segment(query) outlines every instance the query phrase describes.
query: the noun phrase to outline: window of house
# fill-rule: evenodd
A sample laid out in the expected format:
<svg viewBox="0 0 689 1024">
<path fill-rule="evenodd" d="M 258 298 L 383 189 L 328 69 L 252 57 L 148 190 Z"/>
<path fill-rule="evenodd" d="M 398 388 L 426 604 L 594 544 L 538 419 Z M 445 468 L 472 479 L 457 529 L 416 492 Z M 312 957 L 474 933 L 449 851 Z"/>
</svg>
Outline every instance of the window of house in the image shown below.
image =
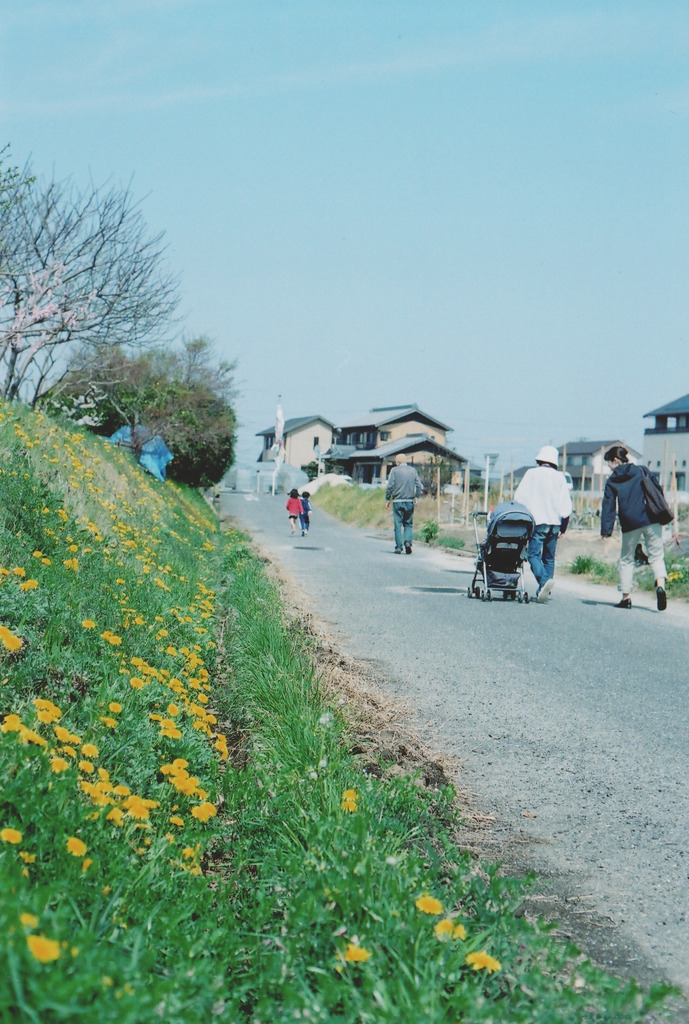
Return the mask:
<svg viewBox="0 0 689 1024">
<path fill-rule="evenodd" d="M 315 448 L 319 446 L 319 436 L 314 436 L 313 439 L 313 443 L 312 447 Z"/>
<path fill-rule="evenodd" d="M 383 442 L 388 441 L 390 438 L 390 432 L 388 431 L 381 431 L 380 434 L 380 441 Z"/>
</svg>

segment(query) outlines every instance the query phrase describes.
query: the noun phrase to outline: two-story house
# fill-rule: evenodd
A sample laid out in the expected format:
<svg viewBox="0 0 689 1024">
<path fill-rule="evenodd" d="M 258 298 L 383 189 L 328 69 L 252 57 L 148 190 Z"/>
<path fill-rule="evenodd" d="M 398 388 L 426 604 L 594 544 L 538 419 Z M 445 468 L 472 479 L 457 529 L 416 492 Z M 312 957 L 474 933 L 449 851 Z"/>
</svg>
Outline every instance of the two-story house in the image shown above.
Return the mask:
<svg viewBox="0 0 689 1024">
<path fill-rule="evenodd" d="M 318 459 L 321 453 L 329 449 L 333 442 L 334 423 L 318 415 L 287 419 L 283 427 L 284 453 L 284 462 L 288 465 L 304 468 Z M 258 462 L 274 461 L 276 457 L 275 442 L 275 425 L 259 432 L 256 436 L 263 437 L 263 446 Z"/>
<path fill-rule="evenodd" d="M 398 454 L 405 453 L 410 462 L 417 465 L 437 459 L 447 462 L 457 469 L 466 464 L 466 459 L 447 446 L 446 437 L 451 428 L 435 417 L 423 411 L 415 404 L 401 406 L 377 407 L 337 425 L 333 444 L 325 457 L 352 477 L 355 482 L 370 484 L 384 481 Z"/>
<path fill-rule="evenodd" d="M 645 428 L 643 458 L 647 467 L 657 474 L 664 489 L 669 492 L 672 484 L 672 470 L 675 470 L 676 491 L 687 492 L 687 466 L 689 462 L 689 395 L 685 395 L 644 415 L 644 418 L 654 417 L 654 426 Z"/>
<path fill-rule="evenodd" d="M 447 446 L 446 437 L 451 428 L 441 421 L 412 405 L 375 408 L 336 425 L 321 415 L 287 419 L 283 428 L 285 464 L 303 468 L 320 458 L 360 483 L 377 483 L 385 480 L 397 454 L 405 453 L 411 462 L 416 464 L 441 459 L 458 469 L 466 464 L 466 459 Z M 275 425 L 256 434 L 263 439 L 263 446 L 258 462 L 275 461 Z"/>
</svg>

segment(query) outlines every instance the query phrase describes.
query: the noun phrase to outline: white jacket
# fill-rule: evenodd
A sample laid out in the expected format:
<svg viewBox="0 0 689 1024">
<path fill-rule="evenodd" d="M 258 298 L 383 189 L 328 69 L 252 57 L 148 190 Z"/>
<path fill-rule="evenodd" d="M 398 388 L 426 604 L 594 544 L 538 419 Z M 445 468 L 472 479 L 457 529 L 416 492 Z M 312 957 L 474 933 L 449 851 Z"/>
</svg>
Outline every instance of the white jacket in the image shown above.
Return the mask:
<svg viewBox="0 0 689 1024">
<path fill-rule="evenodd" d="M 534 518 L 536 525 L 548 525 L 559 526 L 562 519 L 568 518 L 572 511 L 572 503 L 566 479 L 563 473 L 550 466 L 539 465 L 526 472 L 515 492 L 514 499 L 526 506 Z"/>
</svg>

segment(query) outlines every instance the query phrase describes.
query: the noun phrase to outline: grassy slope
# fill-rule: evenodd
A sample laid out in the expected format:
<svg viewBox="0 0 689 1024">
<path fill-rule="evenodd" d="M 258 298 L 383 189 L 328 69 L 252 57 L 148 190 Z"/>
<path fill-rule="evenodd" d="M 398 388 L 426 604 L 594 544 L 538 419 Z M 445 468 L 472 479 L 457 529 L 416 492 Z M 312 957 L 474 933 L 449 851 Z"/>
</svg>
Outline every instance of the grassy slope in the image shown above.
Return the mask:
<svg viewBox="0 0 689 1024">
<path fill-rule="evenodd" d="M 520 888 L 482 869 L 452 847 L 443 821 L 451 813 L 446 794 L 425 795 L 407 780 L 385 783 L 361 775 L 344 742 L 345 724 L 328 705 L 302 637 L 284 623 L 277 595 L 240 536 L 219 537 L 212 515 L 196 495 L 150 480 L 123 452 L 16 407 L 0 407 L 0 681 L 3 719 L 0 734 L 0 925 L 8 939 L 0 955 L 0 1021 L 172 1022 L 317 1020 L 372 1021 L 639 1021 L 644 1005 L 638 990 L 607 978 L 514 914 Z"/>
</svg>

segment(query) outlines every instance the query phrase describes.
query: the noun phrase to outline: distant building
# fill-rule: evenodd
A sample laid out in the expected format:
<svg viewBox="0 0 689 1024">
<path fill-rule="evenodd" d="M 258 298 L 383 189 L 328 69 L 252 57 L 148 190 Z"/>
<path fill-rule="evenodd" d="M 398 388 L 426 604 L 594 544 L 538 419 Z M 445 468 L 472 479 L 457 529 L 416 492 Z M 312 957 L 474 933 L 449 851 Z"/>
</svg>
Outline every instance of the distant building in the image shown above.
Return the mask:
<svg viewBox="0 0 689 1024">
<path fill-rule="evenodd" d="M 591 492 L 592 496 L 600 496 L 610 471 L 604 458 L 605 454 L 612 446 L 622 445 L 629 451 L 629 462 L 640 462 L 642 458 L 641 453 L 619 438 L 607 440 L 581 440 L 569 442 L 558 447 L 560 459 L 560 469 L 570 473 L 574 491 Z"/>
<path fill-rule="evenodd" d="M 302 468 L 318 460 L 319 455 L 329 449 L 333 441 L 334 424 L 322 416 L 314 415 L 289 419 L 285 421 L 283 429 L 284 447 L 284 460 L 286 464 Z M 275 446 L 275 425 L 260 432 L 255 436 L 263 437 L 263 448 L 258 458 L 258 462 L 274 461 L 276 456 Z"/>
<path fill-rule="evenodd" d="M 689 395 L 685 395 L 665 405 L 646 414 L 643 418 L 654 417 L 654 426 L 645 428 L 643 459 L 648 468 L 657 473 L 666 492 L 670 488 L 672 468 L 675 469 L 677 491 L 687 491 L 687 464 L 689 460 Z"/>
<path fill-rule="evenodd" d="M 337 424 L 321 416 L 300 417 L 287 420 L 283 427 L 285 463 L 303 468 L 320 458 L 358 483 L 377 483 L 385 480 L 397 454 L 404 452 L 412 463 L 419 464 L 437 459 L 447 462 L 454 470 L 463 467 L 468 460 L 446 445 L 446 437 L 451 428 L 435 417 L 423 411 L 415 404 L 375 408 Z M 258 461 L 275 461 L 275 426 L 270 426 L 256 435 L 263 438 L 263 447 Z"/>
<path fill-rule="evenodd" d="M 336 464 L 356 482 L 370 484 L 384 481 L 398 454 L 406 454 L 410 462 L 417 465 L 438 459 L 448 462 L 454 470 L 466 465 L 467 459 L 447 446 L 446 437 L 451 428 L 441 421 L 420 409 L 415 403 L 409 405 L 374 408 L 337 426 L 334 444 L 325 456 L 329 462 Z"/>
</svg>

